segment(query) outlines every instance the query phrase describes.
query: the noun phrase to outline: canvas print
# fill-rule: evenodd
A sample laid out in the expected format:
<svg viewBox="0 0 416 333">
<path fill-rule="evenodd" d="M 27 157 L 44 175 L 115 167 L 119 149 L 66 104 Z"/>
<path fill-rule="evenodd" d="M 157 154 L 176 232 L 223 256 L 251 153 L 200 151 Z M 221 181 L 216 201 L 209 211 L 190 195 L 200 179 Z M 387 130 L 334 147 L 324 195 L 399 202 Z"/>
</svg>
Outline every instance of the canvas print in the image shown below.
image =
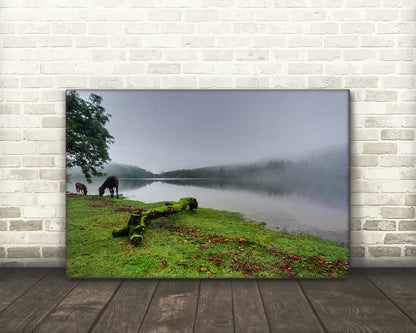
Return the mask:
<svg viewBox="0 0 416 333">
<path fill-rule="evenodd" d="M 68 90 L 66 94 L 67 234 L 67 276 L 73 278 L 346 278 L 349 270 L 349 91 L 345 90 Z"/>
</svg>

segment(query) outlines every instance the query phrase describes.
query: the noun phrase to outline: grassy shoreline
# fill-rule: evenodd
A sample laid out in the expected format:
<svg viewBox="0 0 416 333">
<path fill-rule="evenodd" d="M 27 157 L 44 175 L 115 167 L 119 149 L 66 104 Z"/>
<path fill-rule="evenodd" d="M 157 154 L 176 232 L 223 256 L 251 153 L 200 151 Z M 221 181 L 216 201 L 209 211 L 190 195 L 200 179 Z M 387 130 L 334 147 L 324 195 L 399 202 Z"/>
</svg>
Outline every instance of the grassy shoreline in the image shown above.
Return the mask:
<svg viewBox="0 0 416 333">
<path fill-rule="evenodd" d="M 186 211 L 153 221 L 146 229 L 143 243 L 138 247 L 132 247 L 129 243 L 127 237 L 117 238 L 112 237 L 112 229 L 125 225 L 133 211 L 139 208 L 147 209 L 162 206 L 164 202 L 150 204 L 125 199 L 113 200 L 107 197 L 67 195 L 67 276 L 74 278 L 90 277 L 95 278 L 172 278 L 187 277 L 210 278 L 287 278 L 296 277 L 317 278 L 348 277 L 349 259 L 349 250 L 340 244 L 305 234 L 293 234 L 264 229 L 264 224 L 253 221 L 246 221 L 239 213 L 202 208 L 192 211 Z"/>
</svg>

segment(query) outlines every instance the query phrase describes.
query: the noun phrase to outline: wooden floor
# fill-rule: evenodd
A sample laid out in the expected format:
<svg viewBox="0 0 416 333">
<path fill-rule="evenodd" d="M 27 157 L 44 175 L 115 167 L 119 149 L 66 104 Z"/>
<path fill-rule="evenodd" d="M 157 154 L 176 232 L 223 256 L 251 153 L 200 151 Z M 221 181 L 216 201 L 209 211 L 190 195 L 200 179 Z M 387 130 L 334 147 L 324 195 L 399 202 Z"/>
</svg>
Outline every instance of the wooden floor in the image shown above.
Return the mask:
<svg viewBox="0 0 416 333">
<path fill-rule="evenodd" d="M 142 280 L 94 280 L 66 279 L 64 269 L 24 269 L 2 268 L 0 272 L 0 332 L 181 332 L 335 332 L 416 332 L 416 269 L 352 269 L 350 278 L 345 280 Z"/>
</svg>

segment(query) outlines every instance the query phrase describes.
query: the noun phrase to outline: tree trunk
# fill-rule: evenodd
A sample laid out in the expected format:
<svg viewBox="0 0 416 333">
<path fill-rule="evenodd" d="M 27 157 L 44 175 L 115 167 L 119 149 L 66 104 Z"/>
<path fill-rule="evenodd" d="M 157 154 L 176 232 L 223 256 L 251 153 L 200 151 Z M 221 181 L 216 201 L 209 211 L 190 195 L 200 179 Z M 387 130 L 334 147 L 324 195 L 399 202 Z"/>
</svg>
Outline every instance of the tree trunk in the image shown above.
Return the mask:
<svg viewBox="0 0 416 333">
<path fill-rule="evenodd" d="M 194 198 L 188 197 L 186 198 L 182 198 L 177 202 L 172 203 L 168 203 L 164 206 L 143 212 L 133 212 L 126 226 L 120 228 L 114 229 L 112 233 L 113 237 L 118 237 L 129 236 L 130 241 L 134 246 L 138 246 L 142 242 L 143 238 L 142 234 L 147 226 L 153 220 L 173 214 L 178 213 L 184 210 L 189 206 L 190 211 L 198 207 L 198 201 Z"/>
</svg>

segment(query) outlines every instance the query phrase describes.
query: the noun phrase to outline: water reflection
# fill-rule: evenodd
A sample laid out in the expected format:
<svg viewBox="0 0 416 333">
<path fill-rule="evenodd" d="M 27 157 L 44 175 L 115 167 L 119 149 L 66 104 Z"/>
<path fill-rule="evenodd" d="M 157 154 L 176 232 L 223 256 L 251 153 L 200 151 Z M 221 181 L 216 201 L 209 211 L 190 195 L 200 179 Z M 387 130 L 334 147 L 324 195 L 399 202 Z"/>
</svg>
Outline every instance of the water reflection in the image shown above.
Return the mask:
<svg viewBox="0 0 416 333">
<path fill-rule="evenodd" d="M 346 193 L 341 192 L 330 195 L 325 191 L 303 192 L 283 188 L 255 186 L 250 188 L 249 184 L 225 179 L 157 179 L 120 179 L 119 192 L 131 199 L 146 202 L 154 202 L 170 200 L 177 201 L 182 197 L 193 196 L 197 198 L 201 207 L 241 212 L 245 218 L 267 223 L 265 227 L 274 230 L 293 232 L 306 232 L 324 238 L 348 243 L 348 202 Z M 96 179 L 93 184 L 88 186 L 88 194 L 98 194 L 98 188 L 104 179 Z M 67 183 L 68 190 L 72 192 L 73 184 Z"/>
</svg>

